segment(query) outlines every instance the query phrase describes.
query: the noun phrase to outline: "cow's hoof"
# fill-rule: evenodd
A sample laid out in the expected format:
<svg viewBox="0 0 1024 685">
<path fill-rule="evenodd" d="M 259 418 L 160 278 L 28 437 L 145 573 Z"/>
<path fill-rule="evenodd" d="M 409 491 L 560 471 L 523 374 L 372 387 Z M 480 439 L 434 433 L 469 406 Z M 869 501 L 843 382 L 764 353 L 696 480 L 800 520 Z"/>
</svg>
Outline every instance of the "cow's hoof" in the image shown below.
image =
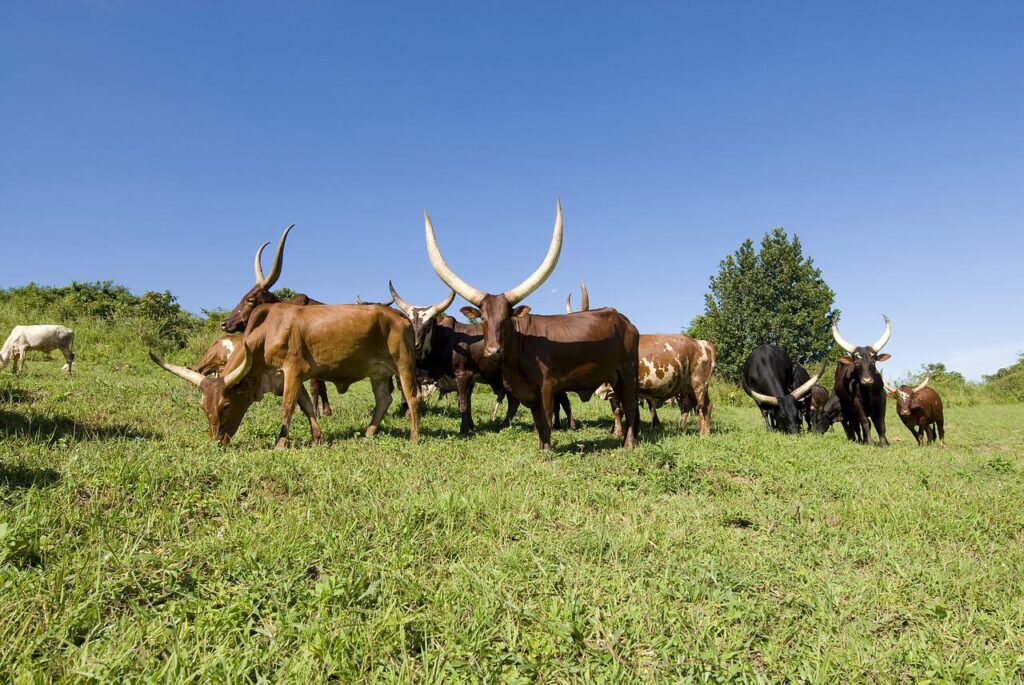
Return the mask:
<svg viewBox="0 0 1024 685">
<path fill-rule="evenodd" d="M 275 450 L 280 450 L 287 449 L 288 445 L 288 438 L 280 438 L 277 442 L 275 446 Z"/>
</svg>

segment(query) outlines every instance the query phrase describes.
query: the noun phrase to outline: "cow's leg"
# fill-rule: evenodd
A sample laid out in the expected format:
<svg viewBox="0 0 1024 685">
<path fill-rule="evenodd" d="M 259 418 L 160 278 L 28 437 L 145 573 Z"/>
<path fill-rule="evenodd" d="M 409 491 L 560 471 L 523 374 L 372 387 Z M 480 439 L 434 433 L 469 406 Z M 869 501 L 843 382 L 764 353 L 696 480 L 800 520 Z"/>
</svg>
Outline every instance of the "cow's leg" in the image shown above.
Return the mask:
<svg viewBox="0 0 1024 685">
<path fill-rule="evenodd" d="M 326 417 L 332 415 L 332 410 L 330 406 L 326 383 L 318 379 L 310 379 L 310 392 L 312 396 L 314 406 L 317 411 L 317 415 Z"/>
<path fill-rule="evenodd" d="M 936 418 L 936 425 L 939 443 L 940 447 L 944 447 L 944 420 L 941 412 Z"/>
<path fill-rule="evenodd" d="M 375 400 L 375 407 L 368 427 L 365 434 L 367 438 L 373 437 L 377 431 L 380 423 L 383 417 L 393 400 L 392 391 L 392 385 L 389 377 L 381 377 L 377 378 L 371 378 L 371 385 Z"/>
<path fill-rule="evenodd" d="M 316 419 L 316 413 L 314 403 L 311 399 L 304 386 L 300 384 L 297 399 L 300 410 L 305 414 L 309 421 L 312 444 L 318 444 L 321 440 L 322 434 Z"/>
<path fill-rule="evenodd" d="M 541 450 L 548 450 L 552 448 L 551 441 L 551 418 L 553 413 L 554 401 L 554 391 L 549 387 L 541 387 L 539 400 L 535 401 L 531 409 L 539 438 Z"/>
<path fill-rule="evenodd" d="M 621 438 L 623 434 L 622 421 L 622 409 L 621 404 L 616 397 L 610 400 L 610 404 L 613 416 L 613 427 L 611 431 L 612 435 L 617 438 Z"/>
<path fill-rule="evenodd" d="M 879 440 L 879 446 L 884 447 L 890 446 L 886 437 L 885 418 L 883 411 L 878 411 L 872 418 Z"/>
<path fill-rule="evenodd" d="M 870 444 L 870 429 L 871 423 L 869 418 L 864 414 L 859 421 L 861 434 L 860 435 L 860 440 L 862 444 Z"/>
<path fill-rule="evenodd" d="M 936 440 L 936 433 L 933 424 L 926 419 L 925 422 L 925 426 L 924 426 L 927 431 L 927 442 L 929 445 Z"/>
<path fill-rule="evenodd" d="M 24 367 L 26 356 L 26 351 L 20 348 L 15 348 L 13 352 L 13 360 L 12 373 L 19 376 L 22 372 Z"/>
<path fill-rule="evenodd" d="M 711 433 L 711 418 L 713 407 L 709 392 L 705 386 L 702 396 L 698 396 L 697 406 L 699 425 L 699 431 L 701 436 L 709 436 Z"/>
<path fill-rule="evenodd" d="M 409 436 L 409 441 L 414 442 L 418 440 L 421 400 L 417 378 L 414 357 L 411 356 L 407 358 L 400 357 L 398 361 L 398 375 L 403 396 L 408 405 L 408 418 L 410 431 Z M 388 377 L 387 392 L 389 399 L 391 398 L 393 385 Z"/>
<path fill-rule="evenodd" d="M 69 377 L 72 375 L 72 366 L 76 356 L 74 354 L 70 346 L 61 347 L 60 349 L 66 361 L 66 363 L 63 369 Z"/>
<path fill-rule="evenodd" d="M 621 373 L 618 382 L 618 387 L 614 389 L 622 406 L 624 435 L 624 448 L 631 449 L 636 446 L 639 403 L 637 393 L 635 371 Z M 632 374 L 632 379 L 627 377 L 627 373 Z"/>
<path fill-rule="evenodd" d="M 282 372 L 284 377 L 281 410 L 281 420 L 279 436 L 274 449 L 283 449 L 288 447 L 290 424 L 293 412 L 300 392 L 303 388 L 300 378 L 295 372 L 286 369 Z"/>
<path fill-rule="evenodd" d="M 492 414 L 491 419 L 492 423 L 497 421 L 497 419 L 502 401 L 505 396 L 504 392 L 499 393 L 501 394 L 496 393 L 496 399 L 492 410 Z"/>
<path fill-rule="evenodd" d="M 475 427 L 472 415 L 472 393 L 474 384 L 472 374 L 465 374 L 456 374 L 456 382 L 458 405 L 461 420 L 460 425 L 460 435 L 467 435 L 474 431 Z"/>
<path fill-rule="evenodd" d="M 661 428 L 661 423 L 659 418 L 657 414 L 657 407 L 652 400 L 648 400 L 648 406 L 651 413 L 651 424 L 652 430 L 657 430 Z"/>
<path fill-rule="evenodd" d="M 571 405 L 567 393 L 558 393 L 555 398 L 554 415 L 554 427 L 556 430 L 560 429 L 559 412 L 560 408 L 564 412 L 566 420 L 566 430 L 575 430 L 575 423 L 573 419 Z"/>
<path fill-rule="evenodd" d="M 769 410 L 762 408 L 761 409 L 762 416 L 765 424 L 765 428 L 767 432 L 771 432 L 773 428 L 773 422 L 771 419 L 771 415 Z"/>
<path fill-rule="evenodd" d="M 501 424 L 500 427 L 502 429 L 510 427 L 512 422 L 518 411 L 518 410 L 522 403 L 515 397 L 511 394 L 507 394 L 506 399 L 508 404 L 507 405 L 506 415 Z"/>
</svg>

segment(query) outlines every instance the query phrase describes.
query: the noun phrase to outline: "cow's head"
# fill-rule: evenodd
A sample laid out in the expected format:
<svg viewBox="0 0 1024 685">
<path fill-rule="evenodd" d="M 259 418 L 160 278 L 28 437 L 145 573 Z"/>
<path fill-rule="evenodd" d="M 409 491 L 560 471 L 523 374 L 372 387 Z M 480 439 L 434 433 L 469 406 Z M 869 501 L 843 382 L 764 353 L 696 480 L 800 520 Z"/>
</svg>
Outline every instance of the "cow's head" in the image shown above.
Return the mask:
<svg viewBox="0 0 1024 685">
<path fill-rule="evenodd" d="M 812 387 L 817 383 L 825 372 L 827 362 L 822 364 L 819 373 L 787 394 L 780 397 L 762 394 L 750 388 L 744 388 L 751 397 L 760 405 L 766 405 L 772 408 L 771 412 L 779 429 L 792 434 L 800 434 L 803 418 L 803 410 L 800 400 L 811 391 Z"/>
<path fill-rule="evenodd" d="M 257 251 L 254 262 L 254 268 L 256 279 L 255 285 L 246 293 L 238 304 L 221 323 L 222 330 L 229 333 L 235 333 L 244 331 L 254 308 L 260 304 L 277 302 L 280 300 L 269 291 L 280 277 L 283 263 L 283 251 L 287 237 L 294 224 L 285 228 L 280 238 L 269 275 L 264 276 L 261 264 L 262 252 L 269 243 L 264 243 Z"/>
<path fill-rule="evenodd" d="M 581 294 L 581 303 L 579 311 L 584 312 L 589 311 L 589 294 L 583 281 L 580 282 Z M 567 295 L 566 302 L 566 314 L 570 314 L 573 313 L 571 302 L 571 292 Z"/>
<path fill-rule="evenodd" d="M 424 307 L 412 305 L 402 299 L 389 280 L 389 289 L 395 304 L 412 323 L 415 349 L 418 358 L 422 359 L 429 353 L 433 328 L 439 314 L 443 313 L 452 303 L 455 297 L 455 291 L 451 290 L 448 296 L 442 301 L 434 305 Z"/>
<path fill-rule="evenodd" d="M 149 357 L 163 369 L 185 380 L 199 389 L 201 393 L 201 405 L 208 418 L 210 438 L 226 445 L 237 431 L 248 408 L 256 399 L 255 394 L 256 390 L 252 382 L 245 382 L 252 367 L 253 358 L 248 346 L 243 342 L 240 351 L 236 351 L 232 358 L 242 355 L 239 363 L 220 377 L 212 378 L 203 375 L 195 370 L 170 364 L 151 352 Z M 232 366 L 230 359 L 227 368 Z"/>
<path fill-rule="evenodd" d="M 813 429 L 815 433 L 822 434 L 826 433 L 834 422 L 841 420 L 841 407 L 839 397 L 833 393 L 824 405 L 819 413 L 814 416 L 813 423 Z"/>
<path fill-rule="evenodd" d="M 886 384 L 885 388 L 887 392 L 896 402 L 898 415 L 902 417 L 909 417 L 915 409 L 921 409 L 920 398 L 918 393 L 928 386 L 930 379 L 930 373 L 921 384 L 914 386 L 902 385 L 898 389 Z"/>
<path fill-rule="evenodd" d="M 542 264 L 530 277 L 514 288 L 498 295 L 486 293 L 475 288 L 463 280 L 447 265 L 440 252 L 429 216 L 424 211 L 427 249 L 429 258 L 435 271 L 446 284 L 476 307 L 464 307 L 459 310 L 469 319 L 477 319 L 481 322 L 484 339 L 484 351 L 481 363 L 487 371 L 498 367 L 507 354 L 509 339 L 513 333 L 513 318 L 525 316 L 529 313 L 529 306 L 515 306 L 540 286 L 548 277 L 555 267 L 559 259 L 563 232 L 562 209 L 558 201 L 553 236 L 546 256 Z"/>
<path fill-rule="evenodd" d="M 855 346 L 843 339 L 839 332 L 837 323 L 833 321 L 832 330 L 833 336 L 837 344 L 849 353 L 850 357 L 839 357 L 838 362 L 843 365 L 855 365 L 855 370 L 854 376 L 861 385 L 868 387 L 872 387 L 880 376 L 876 368 L 876 362 L 885 361 L 890 358 L 890 354 L 879 354 L 890 338 L 892 332 L 891 323 L 888 317 L 883 315 L 885 322 L 885 330 L 877 342 L 869 346 Z"/>
</svg>

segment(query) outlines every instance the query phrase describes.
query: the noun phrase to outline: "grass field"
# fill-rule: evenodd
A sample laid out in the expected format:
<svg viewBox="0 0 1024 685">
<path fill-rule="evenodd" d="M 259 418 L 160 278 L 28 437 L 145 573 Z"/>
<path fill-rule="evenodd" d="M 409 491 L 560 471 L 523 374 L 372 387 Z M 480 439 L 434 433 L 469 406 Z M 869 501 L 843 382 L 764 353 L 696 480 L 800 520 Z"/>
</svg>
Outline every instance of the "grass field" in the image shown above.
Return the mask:
<svg viewBox="0 0 1024 685">
<path fill-rule="evenodd" d="M 25 376 L 0 378 L 0 681 L 350 682 L 354 680 L 529 682 L 602 681 L 1012 682 L 1024 679 L 1024 485 L 1024 405 L 960 407 L 947 410 L 947 449 L 920 448 L 890 411 L 888 450 L 850 445 L 835 430 L 826 437 L 767 435 L 753 406 L 717 408 L 713 436 L 679 435 L 670 408 L 666 430 L 632 453 L 614 449 L 606 405 L 573 401 L 586 427 L 574 433 L 555 433 L 555 452 L 539 453 L 525 410 L 514 429 L 496 435 L 487 426 L 492 395 L 477 392 L 478 437 L 459 440 L 454 402 L 431 399 L 419 445 L 407 444 L 405 422 L 389 414 L 382 435 L 370 442 L 359 438 L 372 404 L 365 382 L 341 398 L 332 392 L 336 415 L 323 421 L 326 445 L 311 449 L 304 418 L 293 421 L 293 450 L 273 452 L 279 402 L 270 397 L 250 414 L 230 448 L 209 444 L 196 390 L 152 366 L 141 352 L 83 336 L 76 377 L 62 378 L 59 361 L 32 356 Z"/>
</svg>

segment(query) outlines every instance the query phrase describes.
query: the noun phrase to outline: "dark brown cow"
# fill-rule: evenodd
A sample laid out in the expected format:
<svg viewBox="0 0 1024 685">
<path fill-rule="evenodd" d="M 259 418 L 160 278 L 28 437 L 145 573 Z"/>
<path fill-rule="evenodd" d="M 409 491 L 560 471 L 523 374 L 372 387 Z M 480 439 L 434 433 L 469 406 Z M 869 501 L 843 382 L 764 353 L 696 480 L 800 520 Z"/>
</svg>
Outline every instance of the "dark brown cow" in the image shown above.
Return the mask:
<svg viewBox="0 0 1024 685">
<path fill-rule="evenodd" d="M 666 334 L 641 334 L 639 344 L 640 357 L 638 385 L 639 399 L 647 401 L 652 413 L 652 428 L 657 429 L 661 426 L 657 414 L 657 409 L 671 399 L 675 399 L 680 409 L 679 429 L 684 431 L 690 411 L 697 410 L 700 434 L 709 436 L 711 429 L 711 417 L 712 405 L 708 391 L 716 360 L 716 348 L 708 341 L 695 339 L 686 335 Z M 608 386 L 603 386 L 598 392 L 599 397 L 615 401 L 614 391 Z M 617 421 L 614 430 L 617 434 L 621 429 Z"/>
<path fill-rule="evenodd" d="M 261 264 L 262 253 L 269 242 L 264 243 L 256 253 L 254 264 L 256 282 L 220 325 L 226 333 L 240 333 L 244 331 L 253 310 L 261 304 L 275 304 L 283 302 L 269 290 L 280 278 L 283 262 L 283 251 L 287 237 L 294 224 L 290 224 L 280 237 L 269 276 L 264 276 Z M 326 385 L 318 379 L 310 379 L 310 389 L 317 416 L 329 416 L 333 413 L 329 403 Z M 286 303 L 301 306 L 324 304 L 303 294 L 297 294 Z"/>
<path fill-rule="evenodd" d="M 480 365 L 485 372 L 499 372 L 508 393 L 531 409 L 542 449 L 551 449 L 551 420 L 557 392 L 575 392 L 587 400 L 602 383 L 610 382 L 623 403 L 625 415 L 625 447 L 632 448 L 636 444 L 637 378 L 639 333 L 628 319 L 613 309 L 607 308 L 566 315 L 544 316 L 531 315 L 528 306 L 515 307 L 547 279 L 559 259 L 563 229 L 562 210 L 558 203 L 552 241 L 542 265 L 524 282 L 502 294 L 489 294 L 475 288 L 460 278 L 445 262 L 440 252 L 429 217 L 424 211 L 427 249 L 432 266 L 446 284 L 475 306 L 461 309 L 468 318 L 481 320 L 485 346 Z"/>
<path fill-rule="evenodd" d="M 194 370 L 170 364 L 150 353 L 155 363 L 199 388 L 202 394 L 202 406 L 208 418 L 210 437 L 226 445 L 238 428 L 249 406 L 269 392 L 282 396 L 281 425 L 276 448 L 287 447 L 291 417 L 297 402 L 309 420 L 313 442 L 319 442 L 321 435 L 310 398 L 302 382 L 315 376 L 334 383 L 342 393 L 351 384 L 365 378 L 371 379 L 376 405 L 366 436 L 372 437 L 392 400 L 390 386 L 392 377 L 398 375 L 403 394 L 409 405 L 410 441 L 418 438 L 419 400 L 411 324 L 398 311 L 378 305 L 327 305 L 308 307 L 284 304 L 259 305 L 252 310 L 245 334 L 218 378 L 209 378 Z"/>
<path fill-rule="evenodd" d="M 942 400 L 938 393 L 928 386 L 930 375 L 922 383 L 914 387 L 903 385 L 897 389 L 887 385 L 885 387 L 890 397 L 897 401 L 897 413 L 905 425 L 911 432 L 919 445 L 935 441 L 937 433 L 940 446 L 944 446 L 944 421 Z"/>
<path fill-rule="evenodd" d="M 890 358 L 890 354 L 880 354 L 881 350 L 890 339 L 892 330 L 889 318 L 884 315 L 885 329 L 881 338 L 871 346 L 855 346 L 843 339 L 839 332 L 837 323 L 833 322 L 832 331 L 834 339 L 851 356 L 839 358 L 835 379 L 835 393 L 839 397 L 843 419 L 843 424 L 848 439 L 870 444 L 870 432 L 872 422 L 879 437 L 879 445 L 885 448 L 889 444 L 886 437 L 885 420 L 886 393 L 881 375 L 876 368 L 876 363 Z"/>
<path fill-rule="evenodd" d="M 808 400 L 805 406 L 804 415 L 808 431 L 819 432 L 818 427 L 820 425 L 823 414 L 830 398 L 830 392 L 823 385 L 815 384 L 811 389 L 806 398 Z"/>
</svg>

